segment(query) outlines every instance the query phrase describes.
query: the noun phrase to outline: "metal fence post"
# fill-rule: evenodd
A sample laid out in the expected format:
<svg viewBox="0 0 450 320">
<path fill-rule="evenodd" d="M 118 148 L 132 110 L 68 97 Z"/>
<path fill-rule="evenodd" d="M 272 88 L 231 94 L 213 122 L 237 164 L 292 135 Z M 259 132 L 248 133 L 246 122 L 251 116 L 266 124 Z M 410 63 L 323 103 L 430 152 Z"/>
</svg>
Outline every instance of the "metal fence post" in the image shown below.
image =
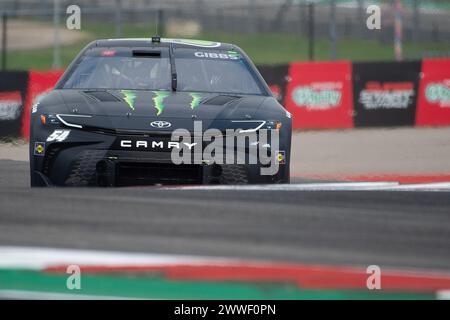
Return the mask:
<svg viewBox="0 0 450 320">
<path fill-rule="evenodd" d="M 364 11 L 365 1 L 363 0 L 358 0 L 358 8 L 357 12 L 358 16 L 357 21 L 358 19 L 359 35 L 362 38 L 364 38 L 365 32 L 365 25 L 364 21 L 365 9 Z"/>
<path fill-rule="evenodd" d="M 3 71 L 6 70 L 7 60 L 7 18 L 8 18 L 6 13 L 3 13 L 2 18 L 2 69 Z"/>
<path fill-rule="evenodd" d="M 53 12 L 54 34 L 54 43 L 53 58 L 53 62 L 52 67 L 56 69 L 61 67 L 60 41 L 60 34 L 59 30 L 60 24 L 60 16 L 59 12 L 60 10 L 59 6 L 60 4 L 60 0 L 54 0 L 53 3 Z"/>
<path fill-rule="evenodd" d="M 158 9 L 157 14 L 157 31 L 156 29 L 157 34 L 161 37 L 163 37 L 165 33 L 165 28 L 164 13 L 163 9 Z"/>
<path fill-rule="evenodd" d="M 257 13 L 256 6 L 256 0 L 248 0 L 248 24 L 249 22 L 248 28 L 248 32 L 251 33 L 255 33 L 257 29 L 256 26 L 256 11 Z"/>
<path fill-rule="evenodd" d="M 420 1 L 418 0 L 414 0 L 413 7 L 414 12 L 413 15 L 412 37 L 412 38 L 414 42 L 417 42 L 419 38 L 420 22 L 420 11 L 419 13 Z"/>
<path fill-rule="evenodd" d="M 203 31 L 204 30 L 206 29 L 205 21 L 204 8 L 204 4 L 203 0 L 195 0 L 195 6 L 197 13 L 197 19 Z"/>
<path fill-rule="evenodd" d="M 217 10 L 216 28 L 217 30 L 221 30 L 223 28 L 223 24 L 224 18 L 223 10 L 224 9 L 220 8 L 215 9 Z"/>
<path fill-rule="evenodd" d="M 330 58 L 331 60 L 335 60 L 337 59 L 337 55 L 336 42 L 337 41 L 336 36 L 336 2 L 335 0 L 331 0 L 330 7 L 329 31 L 330 41 Z"/>
<path fill-rule="evenodd" d="M 434 22 L 433 21 L 432 28 L 432 41 L 437 42 L 439 42 L 440 38 L 439 27 L 438 23 Z"/>
<path fill-rule="evenodd" d="M 121 0 L 116 0 L 115 11 L 115 34 L 116 38 L 118 38 L 122 37 L 122 9 Z"/>
<path fill-rule="evenodd" d="M 308 6 L 308 27 L 309 47 L 309 52 L 308 57 L 309 55 L 309 60 L 312 61 L 314 60 L 314 50 L 315 38 L 314 23 L 314 3 L 309 3 Z"/>
<path fill-rule="evenodd" d="M 299 34 L 302 36 L 306 35 L 306 21 L 305 8 L 303 2 L 299 2 L 298 7 L 299 26 Z"/>
<path fill-rule="evenodd" d="M 403 57 L 403 50 L 402 46 L 403 36 L 402 15 L 402 7 L 401 0 L 395 0 L 394 7 L 395 16 L 394 23 L 394 45 L 395 57 L 397 61 L 401 61 Z"/>
</svg>

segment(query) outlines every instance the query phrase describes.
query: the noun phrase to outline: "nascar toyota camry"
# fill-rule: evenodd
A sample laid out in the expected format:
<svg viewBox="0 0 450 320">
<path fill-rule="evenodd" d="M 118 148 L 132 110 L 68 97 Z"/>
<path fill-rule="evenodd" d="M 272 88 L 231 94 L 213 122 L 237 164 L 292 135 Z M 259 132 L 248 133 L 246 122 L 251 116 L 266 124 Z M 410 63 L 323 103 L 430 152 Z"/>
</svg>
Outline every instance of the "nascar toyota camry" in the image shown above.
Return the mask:
<svg viewBox="0 0 450 320">
<path fill-rule="evenodd" d="M 257 183 L 288 183 L 291 140 L 291 116 L 273 96 L 263 78 L 245 53 L 236 45 L 198 40 L 169 39 L 153 37 L 146 39 L 114 39 L 98 40 L 88 44 L 70 65 L 52 91 L 33 104 L 31 112 L 30 157 L 31 186 L 122 186 L 172 184 L 234 184 Z"/>
</svg>

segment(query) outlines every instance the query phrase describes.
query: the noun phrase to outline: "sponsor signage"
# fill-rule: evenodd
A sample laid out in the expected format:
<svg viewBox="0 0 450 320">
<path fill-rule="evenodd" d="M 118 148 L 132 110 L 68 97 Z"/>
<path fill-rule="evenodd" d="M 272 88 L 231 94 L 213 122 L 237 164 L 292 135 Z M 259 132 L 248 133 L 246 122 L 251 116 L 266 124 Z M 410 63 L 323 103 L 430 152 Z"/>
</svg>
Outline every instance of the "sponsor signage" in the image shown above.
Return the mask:
<svg viewBox="0 0 450 320">
<path fill-rule="evenodd" d="M 22 121 L 22 137 L 29 139 L 30 123 L 30 114 L 31 112 L 35 113 L 39 111 L 39 106 L 38 102 L 46 93 L 52 89 L 62 74 L 62 71 L 48 71 L 46 72 L 30 71 L 29 76 L 30 81 L 29 82 L 25 105 L 25 110 L 24 115 Z"/>
<path fill-rule="evenodd" d="M 276 65 L 262 66 L 258 67 L 258 69 L 265 80 L 269 86 L 271 91 L 276 99 L 281 103 L 284 104 L 286 92 L 286 89 L 288 81 L 288 74 L 289 68 L 287 64 L 283 65 Z"/>
<path fill-rule="evenodd" d="M 353 70 L 354 106 L 355 115 L 354 122 L 356 127 L 387 126 L 400 126 L 409 125 L 413 126 L 415 122 L 415 115 L 420 73 L 420 62 L 384 62 L 382 63 L 354 63 Z"/>
<path fill-rule="evenodd" d="M 291 64 L 289 72 L 289 82 L 287 88 L 287 95 L 285 101 L 285 105 L 288 111 L 292 113 L 294 128 L 348 128 L 352 127 L 352 115 L 353 103 L 351 81 L 351 62 L 317 62 L 315 63 L 295 63 Z"/>
<path fill-rule="evenodd" d="M 450 125 L 450 59 L 442 58 L 411 62 L 387 62 L 365 63 L 335 62 L 305 62 L 286 65 L 257 66 L 277 99 L 284 105 L 289 112 L 286 116 L 293 116 L 293 129 L 333 129 L 357 127 L 392 126 L 425 126 Z M 63 71 L 48 71 L 44 72 L 30 71 L 0 71 L 0 137 L 11 136 L 29 138 L 30 113 L 39 113 L 39 100 L 51 90 L 61 75 Z M 165 96 L 153 98 L 158 114 L 165 107 L 161 102 Z M 131 92 L 124 90 L 124 97 L 132 110 L 134 99 Z M 200 100 L 196 93 L 191 93 L 192 99 L 190 107 L 195 110 Z M 148 128 L 164 128 L 165 123 L 149 123 Z"/>
<path fill-rule="evenodd" d="M 297 106 L 302 106 L 308 110 L 328 110 L 339 107 L 342 97 L 342 82 L 314 82 L 309 85 L 295 87 L 292 93 L 292 98 L 294 102 Z"/>
<path fill-rule="evenodd" d="M 424 59 L 422 63 L 422 75 L 419 89 L 419 93 L 417 113 L 416 124 L 419 126 L 450 125 L 450 59 Z"/>
<path fill-rule="evenodd" d="M 11 137 L 19 137 L 21 132 L 23 109 L 23 101 L 25 101 L 28 79 L 28 72 L 14 71 L 4 71 L 0 73 L 0 137 L 10 136 Z"/>
<path fill-rule="evenodd" d="M 0 120 L 16 120 L 21 117 L 22 101 L 20 91 L 13 91 L 11 92 L 0 92 Z"/>
</svg>

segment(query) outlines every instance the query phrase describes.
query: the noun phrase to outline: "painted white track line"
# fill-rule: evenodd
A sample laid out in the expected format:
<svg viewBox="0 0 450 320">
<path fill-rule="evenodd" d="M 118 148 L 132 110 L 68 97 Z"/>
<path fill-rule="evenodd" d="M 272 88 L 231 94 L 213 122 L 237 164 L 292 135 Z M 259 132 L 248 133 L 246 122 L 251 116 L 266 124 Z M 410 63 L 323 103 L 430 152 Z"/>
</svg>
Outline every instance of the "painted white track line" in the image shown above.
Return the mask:
<svg viewBox="0 0 450 320">
<path fill-rule="evenodd" d="M 228 262 L 233 261 L 239 261 L 229 259 L 197 256 L 136 253 L 99 251 L 66 249 L 59 249 L 35 247 L 13 247 L 5 246 L 0 248 L 0 269 L 15 268 L 38 270 L 51 266 L 66 265 L 74 264 L 87 266 L 90 265 L 115 266 L 120 265 L 134 266 L 147 265 L 168 265 L 191 264 L 191 265 L 209 263 L 224 265 Z"/>
<path fill-rule="evenodd" d="M 438 291 L 436 295 L 438 300 L 450 300 L 450 290 L 442 290 Z"/>
<path fill-rule="evenodd" d="M 450 191 L 450 182 L 442 182 L 438 183 L 417 184 L 406 184 L 400 185 L 397 187 L 392 188 L 393 190 L 406 191 Z"/>
<path fill-rule="evenodd" d="M 265 191 L 437 191 L 441 192 L 446 191 L 450 191 L 450 182 L 422 184 L 406 184 L 402 185 L 397 182 L 345 182 L 341 183 L 311 183 L 291 184 L 257 185 L 221 185 L 199 186 L 164 187 L 160 189 L 171 190 L 220 190 Z"/>
</svg>

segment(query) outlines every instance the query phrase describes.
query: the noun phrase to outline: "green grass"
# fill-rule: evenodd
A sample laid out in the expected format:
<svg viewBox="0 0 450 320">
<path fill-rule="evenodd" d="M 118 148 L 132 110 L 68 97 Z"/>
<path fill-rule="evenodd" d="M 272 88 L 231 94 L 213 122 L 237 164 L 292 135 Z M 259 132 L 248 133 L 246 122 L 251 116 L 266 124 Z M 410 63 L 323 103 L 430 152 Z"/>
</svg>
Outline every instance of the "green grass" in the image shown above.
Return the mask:
<svg viewBox="0 0 450 320">
<path fill-rule="evenodd" d="M 308 40 L 304 37 L 286 34 L 229 34 L 217 32 L 200 34 L 194 38 L 234 43 L 244 49 L 256 64 L 268 64 L 287 63 L 293 61 L 308 60 Z M 338 59 L 358 61 L 370 61 L 391 60 L 395 58 L 392 44 L 381 44 L 377 41 L 346 39 L 340 39 L 337 44 Z M 43 70 L 52 68 L 53 48 L 48 49 L 13 51 L 8 52 L 7 61 L 7 68 L 21 70 L 32 69 Z M 61 47 L 62 61 L 64 68 L 71 62 L 79 51 L 91 40 L 102 38 L 115 38 L 115 29 L 109 24 L 91 24 L 82 26 L 83 30 L 89 33 L 89 39 L 74 45 Z M 404 53 L 406 57 L 416 57 L 425 51 L 432 52 L 450 52 L 450 43 L 421 43 L 417 44 L 408 43 L 404 44 Z M 150 37 L 154 32 L 152 27 L 144 25 L 125 25 L 122 37 Z M 330 45 L 327 39 L 319 39 L 316 43 L 315 51 L 317 60 L 330 60 Z"/>
</svg>

